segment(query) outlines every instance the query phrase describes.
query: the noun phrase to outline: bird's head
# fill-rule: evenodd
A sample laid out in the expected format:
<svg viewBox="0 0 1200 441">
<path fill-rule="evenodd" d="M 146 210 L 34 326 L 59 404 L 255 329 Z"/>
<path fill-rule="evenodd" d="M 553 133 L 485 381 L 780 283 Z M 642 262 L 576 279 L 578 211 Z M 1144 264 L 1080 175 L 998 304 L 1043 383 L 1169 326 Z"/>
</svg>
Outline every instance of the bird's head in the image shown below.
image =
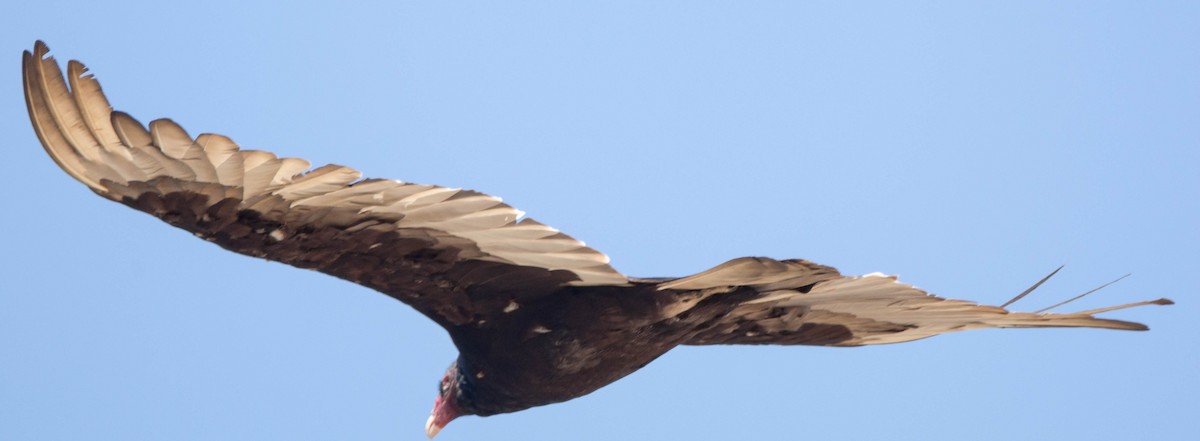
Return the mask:
<svg viewBox="0 0 1200 441">
<path fill-rule="evenodd" d="M 457 360 L 447 370 L 439 385 L 439 393 L 430 416 L 426 424 L 426 434 L 431 439 L 451 421 L 465 413 L 461 404 L 465 399 L 464 392 L 465 380 L 459 371 Z"/>
</svg>

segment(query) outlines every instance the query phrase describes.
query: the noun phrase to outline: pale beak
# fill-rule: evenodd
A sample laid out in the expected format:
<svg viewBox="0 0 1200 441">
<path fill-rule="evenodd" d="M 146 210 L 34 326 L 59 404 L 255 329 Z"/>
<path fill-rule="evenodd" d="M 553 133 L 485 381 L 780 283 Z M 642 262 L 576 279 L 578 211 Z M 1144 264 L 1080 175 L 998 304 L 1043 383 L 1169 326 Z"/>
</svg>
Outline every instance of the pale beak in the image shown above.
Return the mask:
<svg viewBox="0 0 1200 441">
<path fill-rule="evenodd" d="M 439 433 L 442 428 L 441 426 L 436 425 L 435 420 L 436 415 L 431 415 L 427 421 L 425 428 L 428 438 L 432 439 Z"/>
</svg>

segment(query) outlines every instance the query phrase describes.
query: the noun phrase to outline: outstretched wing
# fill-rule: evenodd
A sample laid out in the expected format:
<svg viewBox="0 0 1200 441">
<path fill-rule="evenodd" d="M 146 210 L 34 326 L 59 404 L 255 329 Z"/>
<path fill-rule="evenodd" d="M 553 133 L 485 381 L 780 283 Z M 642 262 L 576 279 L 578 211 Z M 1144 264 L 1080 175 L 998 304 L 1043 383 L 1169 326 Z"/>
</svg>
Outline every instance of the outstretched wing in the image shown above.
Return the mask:
<svg viewBox="0 0 1200 441">
<path fill-rule="evenodd" d="M 309 161 L 280 157 L 265 151 L 243 150 L 223 135 L 203 134 L 193 139 L 178 125 L 167 119 L 152 120 L 148 130 L 128 115 L 112 110 L 98 83 L 80 62 L 70 61 L 65 79 L 47 46 L 39 41 L 23 58 L 25 96 L 33 127 L 47 152 L 62 169 L 100 195 L 148 213 L 228 249 L 241 253 L 312 269 L 368 286 L 405 302 L 442 324 L 461 324 L 519 298 L 548 294 L 566 284 L 585 285 L 626 284 L 627 278 L 613 269 L 605 255 L 550 227 L 527 218 L 519 221 L 523 213 L 494 197 L 474 191 L 377 179 L 360 180 L 360 172 L 346 166 L 328 165 L 309 170 Z"/>
<path fill-rule="evenodd" d="M 781 261 L 765 258 L 739 258 L 696 275 L 661 283 L 659 289 L 697 291 L 708 294 L 705 302 L 736 302 L 728 313 L 698 325 L 698 332 L 683 344 L 698 345 L 725 344 L 765 344 L 851 346 L 905 342 L 956 331 L 987 328 L 1033 327 L 1086 327 L 1144 331 L 1147 327 L 1138 323 L 1093 317 L 1096 313 L 1149 304 L 1171 304 L 1170 300 L 1162 299 L 1074 313 L 1013 312 L 1002 307 L 981 305 L 966 301 L 941 298 L 882 274 L 859 276 L 842 276 L 833 268 L 798 260 Z M 753 296 L 735 295 L 747 289 L 754 291 Z"/>
</svg>

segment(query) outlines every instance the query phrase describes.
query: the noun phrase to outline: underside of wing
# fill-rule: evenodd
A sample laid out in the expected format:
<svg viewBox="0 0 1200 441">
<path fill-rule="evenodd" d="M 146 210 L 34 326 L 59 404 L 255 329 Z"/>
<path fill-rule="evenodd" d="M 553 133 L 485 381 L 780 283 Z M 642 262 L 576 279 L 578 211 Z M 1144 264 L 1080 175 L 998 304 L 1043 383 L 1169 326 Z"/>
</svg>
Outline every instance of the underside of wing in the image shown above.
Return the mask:
<svg viewBox="0 0 1200 441">
<path fill-rule="evenodd" d="M 377 179 L 362 180 L 359 171 L 335 164 L 311 169 L 307 160 L 279 157 L 269 152 L 240 149 L 230 138 L 207 133 L 194 138 L 170 119 L 153 120 L 147 128 L 128 115 L 112 110 L 97 81 L 80 62 L 70 61 L 66 77 L 41 41 L 23 57 L 24 88 L 31 121 L 46 151 L 62 169 L 100 195 L 151 214 L 231 250 L 320 271 L 367 285 L 406 301 L 431 316 L 466 315 L 463 305 L 484 300 L 472 298 L 470 287 L 488 286 L 491 291 L 523 292 L 552 289 L 566 284 L 583 285 L 626 284 L 628 279 L 613 269 L 604 255 L 565 234 L 528 218 L 496 197 L 468 190 Z M 455 305 L 426 298 L 439 293 L 460 296 Z"/>
<path fill-rule="evenodd" d="M 720 293 L 731 292 L 740 287 L 750 287 L 758 293 L 751 299 L 738 298 L 728 314 L 699 325 L 697 333 L 684 344 L 699 345 L 724 344 L 766 344 L 851 346 L 905 342 L 956 331 L 988 328 L 1085 327 L 1145 331 L 1145 326 L 1138 323 L 1094 317 L 1097 313 L 1150 304 L 1170 304 L 1170 300 L 1162 299 L 1074 313 L 1017 312 L 1000 307 L 938 297 L 886 275 L 842 276 L 831 268 L 799 260 L 781 261 L 765 258 L 740 258 L 696 275 L 659 284 L 659 289 L 690 290 L 712 293 L 705 302 L 730 302 Z"/>
</svg>

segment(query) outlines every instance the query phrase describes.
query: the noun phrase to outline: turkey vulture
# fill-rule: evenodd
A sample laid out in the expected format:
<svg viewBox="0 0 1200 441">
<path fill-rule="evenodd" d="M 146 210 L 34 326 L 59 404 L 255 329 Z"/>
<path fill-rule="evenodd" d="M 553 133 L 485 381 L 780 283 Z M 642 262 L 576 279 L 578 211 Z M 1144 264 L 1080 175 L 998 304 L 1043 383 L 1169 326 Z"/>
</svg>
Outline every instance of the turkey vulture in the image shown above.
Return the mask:
<svg viewBox="0 0 1200 441">
<path fill-rule="evenodd" d="M 381 179 L 362 179 L 358 170 L 334 164 L 313 168 L 304 159 L 282 158 L 268 152 L 242 149 L 229 138 L 212 133 L 192 137 L 169 118 L 151 121 L 148 129 L 127 114 L 112 110 L 96 79 L 77 61 L 68 62 L 66 77 L 41 41 L 23 55 L 24 92 L 32 125 L 45 150 L 63 170 L 101 196 L 149 214 L 231 251 L 318 271 L 372 288 L 411 306 L 445 328 L 461 353 L 446 372 L 425 431 L 431 438 L 454 418 L 464 415 L 492 416 L 583 396 L 632 373 L 678 345 L 756 344 L 850 346 L 905 342 L 960 330 L 1012 327 L 1087 327 L 1145 331 L 1143 324 L 1093 317 L 1098 313 L 1147 304 L 1171 304 L 1167 298 L 1072 313 L 1012 312 L 1005 308 L 937 297 L 885 275 L 843 276 L 834 268 L 806 261 L 748 257 L 735 259 L 694 275 L 678 278 L 633 278 L 617 272 L 603 254 L 504 203 L 498 198 L 475 191 Z"/>
</svg>

